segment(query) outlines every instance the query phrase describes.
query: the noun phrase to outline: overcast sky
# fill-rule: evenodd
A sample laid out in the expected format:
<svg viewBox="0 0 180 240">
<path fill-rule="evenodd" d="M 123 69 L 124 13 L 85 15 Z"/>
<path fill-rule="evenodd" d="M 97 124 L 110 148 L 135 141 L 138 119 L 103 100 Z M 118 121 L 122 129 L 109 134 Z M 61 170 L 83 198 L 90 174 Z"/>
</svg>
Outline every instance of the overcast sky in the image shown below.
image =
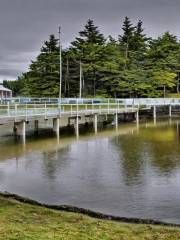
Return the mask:
<svg viewBox="0 0 180 240">
<path fill-rule="evenodd" d="M 31 59 L 37 56 L 39 50 L 44 40 L 47 40 L 50 33 L 58 33 L 58 26 L 61 25 L 63 30 L 63 45 L 66 46 L 70 43 L 80 30 L 81 30 L 88 18 L 92 18 L 99 27 L 102 32 L 106 35 L 112 34 L 115 38 L 121 31 L 122 22 L 125 16 L 129 16 L 133 22 L 137 22 L 140 18 L 144 23 L 145 30 L 148 35 L 155 37 L 160 35 L 167 30 L 179 37 L 180 35 L 180 0 L 0 0 L 0 80 L 5 79 L 15 79 L 18 75 L 27 70 Z"/>
</svg>

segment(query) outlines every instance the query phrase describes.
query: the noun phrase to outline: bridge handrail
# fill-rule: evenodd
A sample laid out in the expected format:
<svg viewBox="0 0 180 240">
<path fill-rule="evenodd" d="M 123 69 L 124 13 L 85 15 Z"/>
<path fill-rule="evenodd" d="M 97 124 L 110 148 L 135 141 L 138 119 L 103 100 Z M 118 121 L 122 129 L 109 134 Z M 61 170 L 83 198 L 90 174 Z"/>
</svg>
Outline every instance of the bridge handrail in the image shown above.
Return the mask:
<svg viewBox="0 0 180 240">
<path fill-rule="evenodd" d="M 97 104 L 21 104 L 17 103 L 19 104 L 14 104 L 0 105 L 0 118 L 13 117 L 19 117 L 23 116 L 27 117 L 34 116 L 46 116 L 44 117 L 51 115 L 63 115 L 67 114 L 71 115 L 75 114 L 86 113 L 90 112 L 91 113 L 100 113 L 105 112 L 107 113 L 119 111 L 126 111 L 127 109 L 132 111 L 135 109 L 134 106 L 128 107 L 129 106 L 120 105 L 119 103 Z"/>
<path fill-rule="evenodd" d="M 7 103 L 14 104 L 46 104 L 74 104 L 105 104 L 116 103 L 130 105 L 159 105 L 176 104 L 180 104 L 180 98 L 115 98 L 117 99 L 109 98 L 61 98 L 63 99 L 55 98 L 7 98 L 5 99 L 0 99 L 0 103 L 3 104 L 9 104 Z"/>
<path fill-rule="evenodd" d="M 26 103 L 22 103 L 18 102 L 18 103 L 9 102 L 0 104 L 0 118 L 7 117 L 18 116 L 22 116 L 38 115 L 59 114 L 66 114 L 64 113 L 74 114 L 74 112 L 87 111 L 85 112 L 91 111 L 92 113 L 96 111 L 98 112 L 107 111 L 107 113 L 117 110 L 118 111 L 124 109 L 124 110 L 129 109 L 133 109 L 150 108 L 153 106 L 169 106 L 169 105 L 173 106 L 177 105 L 180 106 L 180 99 L 170 98 L 132 98 L 130 99 L 90 99 L 76 99 L 76 103 L 71 101 L 75 99 L 69 99 L 66 101 L 64 101 L 68 99 L 63 99 L 62 98 L 63 102 L 52 103 L 51 101 L 47 103 L 31 103 L 33 102 Z"/>
</svg>

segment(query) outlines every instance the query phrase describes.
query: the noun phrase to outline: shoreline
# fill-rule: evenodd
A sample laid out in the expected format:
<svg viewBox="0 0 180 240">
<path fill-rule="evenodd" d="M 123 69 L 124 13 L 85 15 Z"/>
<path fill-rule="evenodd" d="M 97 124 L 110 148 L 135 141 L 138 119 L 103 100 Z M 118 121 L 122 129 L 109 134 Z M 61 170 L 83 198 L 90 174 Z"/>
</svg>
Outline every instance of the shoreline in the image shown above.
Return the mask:
<svg viewBox="0 0 180 240">
<path fill-rule="evenodd" d="M 69 205 L 51 205 L 42 203 L 35 200 L 7 192 L 0 192 L 0 197 L 2 197 L 9 200 L 15 200 L 19 202 L 20 203 L 29 204 L 33 206 L 37 206 L 59 211 L 63 211 L 65 212 L 82 214 L 89 217 L 96 219 L 102 220 L 111 221 L 122 223 L 136 224 L 151 225 L 161 226 L 168 227 L 175 227 L 179 228 L 180 224 L 164 222 L 162 221 L 150 219 L 132 218 L 123 217 L 106 214 L 105 214 L 87 209 Z"/>
</svg>

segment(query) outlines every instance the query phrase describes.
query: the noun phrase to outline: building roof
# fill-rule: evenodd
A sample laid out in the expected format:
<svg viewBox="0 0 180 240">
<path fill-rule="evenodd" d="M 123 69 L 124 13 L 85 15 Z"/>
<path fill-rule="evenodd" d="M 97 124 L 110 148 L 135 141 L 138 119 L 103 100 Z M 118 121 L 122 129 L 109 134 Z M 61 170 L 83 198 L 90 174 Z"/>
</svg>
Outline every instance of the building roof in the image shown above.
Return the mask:
<svg viewBox="0 0 180 240">
<path fill-rule="evenodd" d="M 12 91 L 4 87 L 4 86 L 0 84 L 0 91 L 12 92 Z"/>
</svg>

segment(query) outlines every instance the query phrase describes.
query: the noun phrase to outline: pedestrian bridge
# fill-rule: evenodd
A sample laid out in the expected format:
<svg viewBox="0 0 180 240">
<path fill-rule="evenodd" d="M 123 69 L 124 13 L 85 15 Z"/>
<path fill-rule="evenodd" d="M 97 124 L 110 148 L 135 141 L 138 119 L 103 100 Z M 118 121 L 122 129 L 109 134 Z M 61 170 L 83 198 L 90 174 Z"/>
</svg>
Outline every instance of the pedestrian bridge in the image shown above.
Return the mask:
<svg viewBox="0 0 180 240">
<path fill-rule="evenodd" d="M 131 112 L 136 112 L 138 109 L 138 107 L 133 105 L 129 106 L 125 106 L 121 104 L 117 103 L 110 103 L 106 104 L 102 103 L 92 103 L 87 104 L 79 103 L 72 104 L 60 103 L 56 104 L 48 103 L 41 104 L 43 103 L 31 103 L 27 104 L 19 103 L 9 103 L 8 101 L 8 103 L 0 105 L 0 121 L 1 125 L 4 121 L 8 122 L 20 120 L 25 120 L 27 121 L 33 118 L 43 117 L 45 119 L 56 117 L 65 117 L 69 116 L 69 117 L 85 115 L 104 114 L 111 114 Z"/>
<path fill-rule="evenodd" d="M 133 113 L 138 124 L 139 120 L 139 110 L 152 110 L 153 115 L 156 120 L 156 111 L 158 107 L 168 107 L 169 111 L 169 116 L 171 117 L 173 107 L 179 110 L 180 104 L 180 99 L 166 98 L 150 98 L 128 99 L 81 99 L 69 98 L 65 99 L 49 98 L 14 98 L 10 99 L 1 99 L 0 110 L 0 124 L 13 123 L 15 132 L 17 135 L 21 135 L 25 137 L 26 128 L 26 124 L 30 121 L 35 121 L 35 129 L 38 129 L 38 121 L 42 119 L 46 120 L 53 119 L 53 129 L 58 136 L 60 125 L 60 120 L 64 118 L 68 119 L 68 125 L 72 119 L 77 135 L 79 134 L 79 119 L 83 118 L 88 122 L 90 118 L 93 122 L 95 127 L 95 131 L 97 131 L 98 117 L 103 115 L 107 119 L 109 115 L 114 116 L 114 121 L 116 128 L 118 125 L 118 117 L 123 114 L 126 115 Z"/>
</svg>

